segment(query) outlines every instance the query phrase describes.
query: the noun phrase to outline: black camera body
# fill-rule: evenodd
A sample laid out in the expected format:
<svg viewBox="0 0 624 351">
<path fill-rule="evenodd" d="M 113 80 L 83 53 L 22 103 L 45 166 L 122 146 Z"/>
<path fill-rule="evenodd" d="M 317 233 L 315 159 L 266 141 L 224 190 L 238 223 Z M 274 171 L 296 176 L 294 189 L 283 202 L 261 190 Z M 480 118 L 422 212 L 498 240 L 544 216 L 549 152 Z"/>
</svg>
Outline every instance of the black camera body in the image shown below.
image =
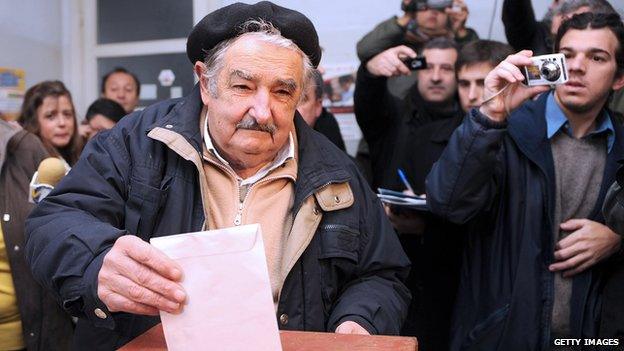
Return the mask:
<svg viewBox="0 0 624 351">
<path fill-rule="evenodd" d="M 413 71 L 418 70 L 425 69 L 427 68 L 427 64 L 426 59 L 424 56 L 418 56 L 420 57 L 402 59 L 402 60 L 409 69 Z"/>
<path fill-rule="evenodd" d="M 412 0 L 408 3 L 402 2 L 401 7 L 402 11 L 406 12 L 410 12 L 423 11 L 429 9 L 433 9 L 442 10 L 448 7 L 452 7 L 453 3 L 453 0 Z"/>
</svg>

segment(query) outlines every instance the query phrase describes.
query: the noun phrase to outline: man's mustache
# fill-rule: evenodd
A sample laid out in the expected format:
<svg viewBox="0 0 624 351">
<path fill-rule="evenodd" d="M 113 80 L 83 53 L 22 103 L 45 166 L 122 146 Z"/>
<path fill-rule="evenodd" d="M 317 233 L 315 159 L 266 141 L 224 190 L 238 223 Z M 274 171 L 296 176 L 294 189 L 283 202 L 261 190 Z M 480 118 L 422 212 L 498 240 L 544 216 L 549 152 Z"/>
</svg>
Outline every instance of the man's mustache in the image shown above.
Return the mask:
<svg viewBox="0 0 624 351">
<path fill-rule="evenodd" d="M 236 129 L 242 129 L 259 131 L 266 132 L 272 135 L 274 134 L 277 128 L 273 123 L 265 124 L 259 124 L 252 116 L 246 116 L 236 125 Z"/>
</svg>

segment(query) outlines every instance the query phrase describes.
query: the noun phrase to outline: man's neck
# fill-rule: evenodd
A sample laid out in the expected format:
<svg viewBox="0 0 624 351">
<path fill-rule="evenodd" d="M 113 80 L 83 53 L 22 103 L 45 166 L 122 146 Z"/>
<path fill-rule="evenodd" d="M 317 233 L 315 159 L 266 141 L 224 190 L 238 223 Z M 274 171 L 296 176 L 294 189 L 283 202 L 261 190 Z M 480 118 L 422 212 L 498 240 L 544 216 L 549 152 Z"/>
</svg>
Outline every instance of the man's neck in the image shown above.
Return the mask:
<svg viewBox="0 0 624 351">
<path fill-rule="evenodd" d="M 261 169 L 270 163 L 271 161 L 263 162 L 255 166 L 247 166 L 243 164 L 239 164 L 235 162 L 230 162 L 230 165 L 236 174 L 242 179 L 246 179 L 251 177 L 255 175 Z"/>
<path fill-rule="evenodd" d="M 596 104 L 586 111 L 574 111 L 568 108 L 560 101 L 556 91 L 555 92 L 555 100 L 557 104 L 563 111 L 568 121 L 571 133 L 575 138 L 579 139 L 583 137 L 594 130 L 596 126 L 596 121 L 606 101 L 602 101 Z"/>
</svg>

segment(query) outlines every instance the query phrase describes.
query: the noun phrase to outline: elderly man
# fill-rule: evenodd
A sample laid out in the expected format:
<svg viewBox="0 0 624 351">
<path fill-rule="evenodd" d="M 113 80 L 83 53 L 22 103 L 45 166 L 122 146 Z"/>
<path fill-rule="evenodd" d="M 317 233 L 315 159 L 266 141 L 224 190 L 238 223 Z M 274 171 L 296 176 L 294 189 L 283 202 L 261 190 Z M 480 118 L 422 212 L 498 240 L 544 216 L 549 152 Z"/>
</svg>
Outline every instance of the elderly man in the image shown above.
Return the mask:
<svg viewBox="0 0 624 351">
<path fill-rule="evenodd" d="M 66 309 L 78 318 L 75 346 L 116 348 L 158 322 L 158 310 L 179 313 L 187 297 L 179 283 L 184 273 L 178 265 L 144 241 L 152 237 L 255 223 L 262 225 L 269 274 L 279 327 L 289 329 L 366 334 L 397 334 L 409 303 L 409 293 L 403 283 L 409 264 L 380 204 L 347 156 L 309 128 L 296 111 L 308 72 L 319 63 L 321 51 L 313 24 L 300 13 L 264 1 L 254 5 L 235 4 L 213 12 L 198 23 L 188 38 L 187 52 L 200 79 L 192 94 L 182 99 L 162 102 L 121 121 L 114 129 L 98 134 L 86 149 L 81 160 L 48 198 L 33 213 L 26 227 L 30 235 L 26 253 L 36 278 L 53 292 Z"/>
</svg>

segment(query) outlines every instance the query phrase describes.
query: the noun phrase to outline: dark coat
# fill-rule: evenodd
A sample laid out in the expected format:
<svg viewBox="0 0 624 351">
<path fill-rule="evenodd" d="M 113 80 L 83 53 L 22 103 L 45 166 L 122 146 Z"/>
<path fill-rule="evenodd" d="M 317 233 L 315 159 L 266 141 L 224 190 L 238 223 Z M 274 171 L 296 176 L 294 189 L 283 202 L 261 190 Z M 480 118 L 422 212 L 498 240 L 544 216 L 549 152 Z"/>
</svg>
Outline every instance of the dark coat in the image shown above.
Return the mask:
<svg viewBox="0 0 624 351">
<path fill-rule="evenodd" d="M 342 151 L 346 152 L 345 144 L 340 130 L 339 125 L 334 115 L 325 108 L 322 108 L 322 112 L 316 122 L 313 129 L 322 134 L 326 137 L 335 145 Z"/>
<path fill-rule="evenodd" d="M 554 194 L 555 190 L 554 165 L 549 141 L 546 136 L 545 106 L 547 93 L 535 101 L 528 102 L 511 115 L 507 123 L 494 123 L 474 109 L 455 132 L 440 159 L 434 166 L 427 180 L 428 203 L 432 212 L 456 223 L 473 221 L 474 227 L 468 232 L 451 340 L 451 350 L 544 350 L 550 348 L 550 329 L 555 275 L 547 269 L 553 261 L 554 242 L 553 231 Z M 572 337 L 576 338 L 596 336 L 599 321 L 600 291 L 604 266 L 610 264 L 609 259 L 574 277 L 571 300 L 570 325 Z M 589 219 L 604 223 L 600 209 L 607 189 L 614 179 L 617 165 L 616 161 L 624 150 L 624 137 L 621 126 L 615 122 L 615 143 L 607 157 L 603 181 L 595 208 Z"/>
<path fill-rule="evenodd" d="M 356 86 L 354 94 L 354 110 L 357 122 L 368 146 L 372 175 L 372 180 L 371 184 L 374 189 L 381 187 L 386 183 L 386 179 L 393 179 L 396 175 L 397 160 L 401 158 L 399 140 L 402 130 L 402 107 L 407 104 L 388 92 L 386 88 L 386 78 L 372 76 L 362 64 L 358 70 L 356 78 Z"/>
<path fill-rule="evenodd" d="M 421 128 L 437 128 L 436 126 L 425 127 L 431 123 L 439 120 L 461 119 L 461 114 L 457 101 L 452 111 L 442 114 L 432 110 L 426 102 L 420 97 L 416 85 L 412 87 L 405 98 L 400 99 L 389 92 L 386 88 L 387 79 L 383 77 L 375 77 L 368 72 L 363 63 L 357 72 L 354 98 L 356 119 L 369 148 L 372 173 L 372 186 L 374 190 L 378 187 L 397 188 L 398 184 L 397 169 L 406 157 L 418 158 L 420 156 L 429 160 L 429 165 L 422 165 L 423 169 L 432 165 L 442 151 L 443 147 L 437 149 L 435 156 L 431 153 L 418 153 L 413 147 L 421 143 L 429 143 L 428 136 L 424 140 Z M 419 184 L 425 184 L 417 181 L 415 187 Z M 444 128 L 449 127 L 443 122 Z M 454 120 L 455 126 L 459 123 Z M 432 132 L 432 129 L 424 129 Z"/>
<path fill-rule="evenodd" d="M 526 49 L 533 50 L 533 55 L 542 55 L 552 53 L 554 44 L 550 30 L 550 24 L 542 21 L 537 21 L 535 15 L 532 5 L 531 0 L 504 0 L 502 11 L 502 18 L 508 43 L 517 51 Z"/>
<path fill-rule="evenodd" d="M 29 183 L 40 162 L 48 155 L 40 141 L 35 135 L 22 130 L 13 136 L 7 145 L 7 156 L 0 173 L 0 203 L 2 207 L 1 215 L 3 219 L 1 223 L 19 308 L 26 349 L 30 351 L 43 350 L 67 350 L 72 337 L 73 325 L 70 317 L 53 298 L 53 297 L 34 280 L 24 257 L 24 223 L 33 206 L 28 200 L 29 194 Z"/>
<path fill-rule="evenodd" d="M 202 139 L 198 126 L 202 105 L 197 86 L 189 96 L 156 104 L 125 118 L 110 131 L 99 134 L 88 144 L 81 159 L 50 196 L 35 209 L 27 223 L 30 239 L 27 244 L 27 255 L 35 277 L 54 293 L 72 314 L 80 317 L 75 344 L 80 349 L 111 349 L 125 343 L 158 322 L 158 318 L 119 313 L 105 319 L 96 318 L 94 308 L 106 309 L 95 293 L 97 277 L 104 256 L 118 237 L 131 233 L 144 239 L 201 230 L 204 219 L 198 167 L 189 160 L 201 160 Z M 281 292 L 277 313 L 280 327 L 285 330 L 333 331 L 343 320 L 354 320 L 372 333 L 397 334 L 406 313 L 410 295 L 403 283 L 409 264 L 379 202 L 348 157 L 325 138 L 308 127 L 297 113 L 295 119 L 298 149 L 298 178 L 295 184 L 294 216 L 296 224 L 298 216 L 322 216 L 307 247 L 288 273 Z M 325 189 L 348 185 L 354 199 L 352 206 L 337 206 L 331 196 L 332 206 L 327 206 L 319 196 Z M 177 141 L 166 144 L 145 135 L 150 131 L 165 131 Z M 190 146 L 191 152 L 183 157 L 176 152 L 182 144 Z"/>
<path fill-rule="evenodd" d="M 419 213 L 425 221 L 425 229 L 421 235 L 406 233 L 399 235 L 404 249 L 412 263 L 412 267 L 407 284 L 412 294 L 412 302 L 401 334 L 418 336 L 420 350 L 448 350 L 451 318 L 459 280 L 459 273 L 463 243 L 463 228 L 426 212 Z M 464 116 L 458 112 L 454 117 L 435 120 L 418 128 L 409 128 L 404 155 L 401 165 L 409 182 L 417 194 L 425 194 L 425 178 L 444 150 L 453 132 L 461 123 Z M 396 178 L 394 188 L 401 191 L 406 187 Z"/>
<path fill-rule="evenodd" d="M 599 338 L 615 338 L 624 339 L 624 302 L 624 253 L 624 243 L 617 258 L 613 264 L 609 266 L 605 274 L 605 285 L 603 293 L 603 301 L 601 309 L 601 319 L 599 333 Z M 603 209 L 603 213 L 605 217 L 606 223 L 611 229 L 620 235 L 624 235 L 624 194 L 623 190 L 624 182 L 624 167 L 620 167 L 616 176 L 616 180 L 607 193 Z M 624 163 L 621 159 L 619 163 Z"/>
</svg>

